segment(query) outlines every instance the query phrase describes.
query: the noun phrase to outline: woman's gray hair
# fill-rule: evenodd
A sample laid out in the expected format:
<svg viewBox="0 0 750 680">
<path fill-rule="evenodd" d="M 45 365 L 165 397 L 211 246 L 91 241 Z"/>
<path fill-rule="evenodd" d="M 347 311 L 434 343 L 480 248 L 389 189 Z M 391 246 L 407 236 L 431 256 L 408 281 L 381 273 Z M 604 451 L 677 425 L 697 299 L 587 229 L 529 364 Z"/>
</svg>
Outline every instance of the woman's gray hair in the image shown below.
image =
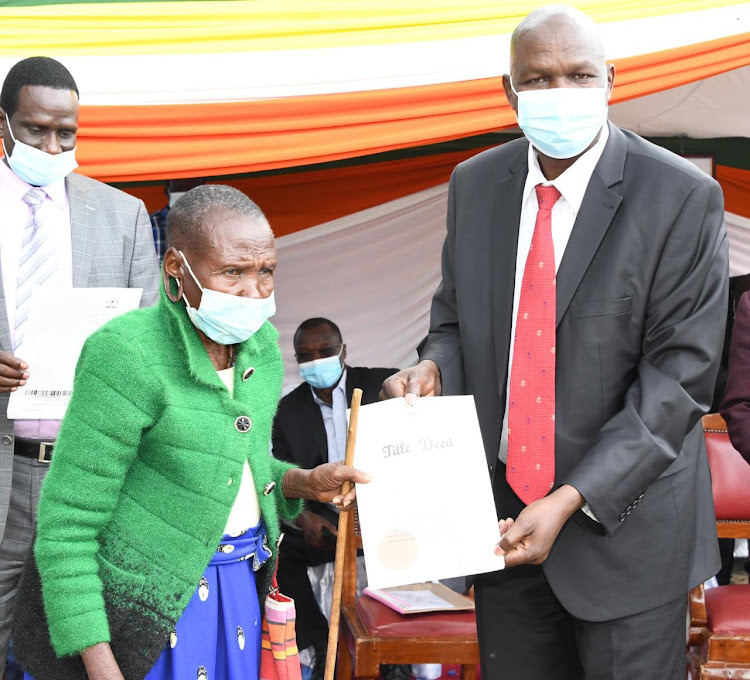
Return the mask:
<svg viewBox="0 0 750 680">
<path fill-rule="evenodd" d="M 208 236 L 211 224 L 211 218 L 219 214 L 246 217 L 268 227 L 268 222 L 263 212 L 258 205 L 242 192 L 230 186 L 217 184 L 206 184 L 192 189 L 178 199 L 168 213 L 166 230 L 168 245 L 179 250 L 204 250 L 208 245 Z"/>
</svg>

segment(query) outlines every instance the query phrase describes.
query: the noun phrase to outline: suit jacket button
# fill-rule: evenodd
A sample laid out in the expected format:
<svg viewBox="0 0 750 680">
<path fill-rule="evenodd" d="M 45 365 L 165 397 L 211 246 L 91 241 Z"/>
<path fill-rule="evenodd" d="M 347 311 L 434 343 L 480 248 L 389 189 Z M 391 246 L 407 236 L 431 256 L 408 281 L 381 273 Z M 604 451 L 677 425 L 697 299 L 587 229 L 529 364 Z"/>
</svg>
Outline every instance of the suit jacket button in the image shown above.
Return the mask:
<svg viewBox="0 0 750 680">
<path fill-rule="evenodd" d="M 244 433 L 248 432 L 252 426 L 252 422 L 250 418 L 246 416 L 239 416 L 235 422 L 235 427 L 239 432 Z"/>
<path fill-rule="evenodd" d="M 624 522 L 626 517 L 626 513 L 624 512 L 620 514 L 619 519 L 620 522 Z"/>
<path fill-rule="evenodd" d="M 248 367 L 243 373 L 242 379 L 245 381 L 254 374 L 255 369 L 253 368 L 255 367 Z"/>
<path fill-rule="evenodd" d="M 6 445 L 10 445 L 14 442 L 13 441 L 12 437 L 8 435 L 3 435 L 2 438 L 2 444 Z"/>
<path fill-rule="evenodd" d="M 273 482 L 266 483 L 264 486 L 264 495 L 269 495 L 274 489 L 276 485 L 276 483 L 272 481 Z"/>
</svg>

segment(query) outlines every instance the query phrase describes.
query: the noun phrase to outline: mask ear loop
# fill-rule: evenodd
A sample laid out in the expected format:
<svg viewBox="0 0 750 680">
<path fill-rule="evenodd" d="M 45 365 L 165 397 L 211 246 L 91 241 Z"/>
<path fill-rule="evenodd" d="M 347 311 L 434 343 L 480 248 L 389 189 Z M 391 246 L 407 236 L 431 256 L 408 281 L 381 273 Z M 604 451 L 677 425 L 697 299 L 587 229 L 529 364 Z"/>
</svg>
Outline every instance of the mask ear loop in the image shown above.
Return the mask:
<svg viewBox="0 0 750 680">
<path fill-rule="evenodd" d="M 6 121 L 6 127 L 12 140 L 16 145 L 16 140 L 12 131 L 12 130 L 7 112 L 5 113 Z M 3 136 L 2 140 L 2 145 L 4 154 L 6 158 L 11 157 L 6 148 L 4 136 Z"/>
<path fill-rule="evenodd" d="M 185 265 L 187 269 L 194 281 L 203 294 L 204 289 L 198 280 L 193 271 L 186 257 L 182 251 L 177 251 L 182 258 Z M 182 298 L 184 299 L 186 306 L 192 308 L 186 296 L 183 293 Z"/>
<path fill-rule="evenodd" d="M 17 141 L 13 133 L 12 129 L 7 112 L 5 114 L 7 126 L 8 131 L 12 140 L 14 144 L 18 142 Z M 4 144 L 3 142 L 3 147 L 5 151 L 5 149 Z"/>
</svg>

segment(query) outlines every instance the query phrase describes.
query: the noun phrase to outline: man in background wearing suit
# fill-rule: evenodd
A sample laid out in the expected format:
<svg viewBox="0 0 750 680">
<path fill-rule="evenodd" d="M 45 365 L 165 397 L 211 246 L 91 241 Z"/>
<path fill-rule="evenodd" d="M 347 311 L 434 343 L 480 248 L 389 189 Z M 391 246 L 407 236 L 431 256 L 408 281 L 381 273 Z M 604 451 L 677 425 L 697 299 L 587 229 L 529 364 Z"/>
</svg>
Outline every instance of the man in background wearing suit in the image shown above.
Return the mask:
<svg viewBox="0 0 750 680">
<path fill-rule="evenodd" d="M 303 383 L 281 399 L 274 423 L 272 439 L 274 456 L 309 470 L 324 462 L 343 461 L 345 456 L 347 425 L 346 411 L 349 406 L 354 388 L 363 389 L 362 405 L 376 402 L 383 381 L 398 369 L 350 367 L 346 365 L 346 348 L 339 329 L 332 321 L 322 318 L 313 318 L 302 322 L 293 338 L 295 353 Z M 297 612 L 297 629 L 298 647 L 302 650 L 312 645 L 315 650 L 315 676 L 323 676 L 328 626 L 326 618 L 318 607 L 307 573 L 307 567 L 332 562 L 335 556 L 335 539 L 337 528 L 337 514 L 332 506 L 310 502 L 295 522 L 300 529 L 288 529 L 281 545 L 278 576 L 280 590 L 295 600 Z"/>
<path fill-rule="evenodd" d="M 476 604 L 483 679 L 684 680 L 687 591 L 716 572 L 719 564 L 711 488 L 699 417 L 710 407 L 724 333 L 728 270 L 722 194 L 718 184 L 687 161 L 607 122 L 607 107 L 615 76 L 594 23 L 576 9 L 554 6 L 531 12 L 512 35 L 510 73 L 503 78 L 505 93 L 526 136 L 460 163 L 451 177 L 441 283 L 433 299 L 430 330 L 418 364 L 387 380 L 383 392 L 389 397 L 467 393 L 475 396 L 502 535 L 497 551 L 506 553 L 506 570 L 476 577 Z"/>
<path fill-rule="evenodd" d="M 0 476 L 0 668 L 4 666 L 17 584 L 32 541 L 39 489 L 53 452 L 59 420 L 10 420 L 6 417 L 9 394 L 23 384 L 35 367 L 23 361 L 23 339 L 32 288 L 37 286 L 63 288 L 80 287 L 143 287 L 141 306 L 153 305 L 158 295 L 158 267 L 148 215 L 142 202 L 95 180 L 71 173 L 76 166 L 75 151 L 78 122 L 78 89 L 72 76 L 64 66 L 51 58 L 35 57 L 16 63 L 7 74 L 0 95 L 0 127 L 4 156 L 0 163 L 0 266 Z"/>
</svg>

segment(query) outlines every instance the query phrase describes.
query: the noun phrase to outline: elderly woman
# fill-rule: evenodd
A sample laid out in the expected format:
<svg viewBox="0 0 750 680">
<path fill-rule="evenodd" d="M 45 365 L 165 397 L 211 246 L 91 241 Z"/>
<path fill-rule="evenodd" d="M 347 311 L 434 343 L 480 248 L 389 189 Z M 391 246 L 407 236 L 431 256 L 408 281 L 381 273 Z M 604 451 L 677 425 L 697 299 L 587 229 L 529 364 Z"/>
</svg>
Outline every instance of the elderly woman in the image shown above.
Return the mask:
<svg viewBox="0 0 750 680">
<path fill-rule="evenodd" d="M 192 189 L 173 206 L 168 219 L 169 248 L 164 259 L 162 298 L 156 307 L 131 312 L 110 322 L 88 339 L 79 360 L 73 393 L 40 499 L 35 554 L 38 571 L 27 569 L 19 600 L 13 643 L 28 676 L 40 680 L 253 680 L 259 673 L 261 604 L 274 571 L 280 519 L 293 520 L 304 497 L 348 507 L 354 494 L 342 495 L 343 481 L 366 482 L 368 476 L 339 464 L 326 464 L 309 471 L 294 468 L 269 456 L 271 426 L 282 383 L 282 362 L 273 325 L 275 252 L 273 234 L 261 210 L 242 193 L 226 186 L 208 185 Z"/>
</svg>

